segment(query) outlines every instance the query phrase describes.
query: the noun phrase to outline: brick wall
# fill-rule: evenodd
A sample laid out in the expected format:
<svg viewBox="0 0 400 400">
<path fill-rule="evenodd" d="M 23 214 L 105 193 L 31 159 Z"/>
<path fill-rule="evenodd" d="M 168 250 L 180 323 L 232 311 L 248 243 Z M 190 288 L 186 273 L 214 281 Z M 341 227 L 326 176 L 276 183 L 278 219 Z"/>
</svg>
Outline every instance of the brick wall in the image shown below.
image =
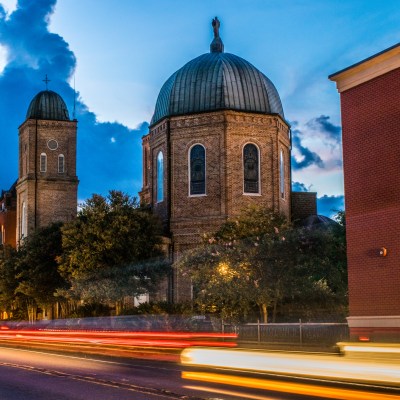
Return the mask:
<svg viewBox="0 0 400 400">
<path fill-rule="evenodd" d="M 400 68 L 392 71 L 345 91 L 341 95 L 343 134 L 343 152 L 346 211 L 350 306 L 350 316 L 383 315 L 400 315 L 400 247 L 399 243 L 400 231 L 400 160 L 399 156 L 400 142 Z M 387 257 L 378 256 L 380 247 L 385 247 L 389 250 Z"/>
<path fill-rule="evenodd" d="M 295 221 L 304 219 L 312 215 L 317 215 L 317 192 L 292 192 L 291 197 L 292 195 L 292 220 Z"/>
<path fill-rule="evenodd" d="M 22 219 L 22 204 L 26 203 L 27 217 L 27 230 L 28 234 L 38 227 L 47 225 L 51 223 L 60 221 L 65 222 L 75 217 L 77 212 L 77 192 L 78 180 L 76 174 L 76 121 L 61 121 L 28 119 L 19 127 L 19 177 L 17 185 L 17 224 L 16 231 L 17 243 L 21 235 Z M 46 172 L 40 172 L 40 157 L 42 153 L 46 153 L 47 161 Z M 58 173 L 58 155 L 64 155 L 64 173 Z M 56 140 L 58 145 L 56 149 L 50 149 L 47 142 L 52 139 Z"/>
<path fill-rule="evenodd" d="M 148 185 L 144 185 L 141 194 L 141 200 L 149 203 L 169 228 L 175 259 L 185 250 L 195 247 L 200 243 L 202 234 L 215 232 L 227 218 L 239 214 L 243 208 L 251 204 L 256 204 L 274 209 L 290 218 L 290 151 L 289 128 L 279 116 L 227 111 L 214 112 L 176 117 L 164 120 L 152 127 L 149 135 L 143 138 L 143 152 L 149 151 L 151 159 L 151 168 L 148 174 Z M 189 196 L 189 169 L 188 162 L 190 148 L 196 144 L 202 144 L 206 150 L 206 195 Z M 243 147 L 248 143 L 254 143 L 259 148 L 260 178 L 260 190 L 258 194 L 243 194 Z M 161 150 L 164 154 L 164 202 L 156 202 L 156 187 L 157 155 Z M 173 283 L 175 300 L 190 299 L 190 281 L 176 274 Z M 282 198 L 279 187 L 280 171 L 280 151 L 283 151 L 285 170 L 285 194 Z"/>
</svg>

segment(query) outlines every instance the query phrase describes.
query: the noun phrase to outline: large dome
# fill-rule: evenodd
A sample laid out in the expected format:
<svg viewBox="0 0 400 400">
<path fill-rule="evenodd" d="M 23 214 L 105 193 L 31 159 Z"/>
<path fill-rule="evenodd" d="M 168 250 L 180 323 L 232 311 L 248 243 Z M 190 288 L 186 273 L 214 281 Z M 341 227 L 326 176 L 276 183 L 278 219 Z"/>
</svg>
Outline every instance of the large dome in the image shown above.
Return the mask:
<svg viewBox="0 0 400 400">
<path fill-rule="evenodd" d="M 151 125 L 166 117 L 177 115 L 183 115 L 224 109 L 269 114 L 278 114 L 284 119 L 283 109 L 279 95 L 274 85 L 268 78 L 249 62 L 233 54 L 223 52 L 223 45 L 217 29 L 214 28 L 214 39 L 210 47 L 212 52 L 199 56 L 189 62 L 171 76 L 162 87 L 157 100 L 154 114 L 151 121 Z"/>
<path fill-rule="evenodd" d="M 38 93 L 32 100 L 27 111 L 26 118 L 52 120 L 69 120 L 69 115 L 67 107 L 62 97 L 55 92 L 50 90 L 46 90 Z"/>
</svg>

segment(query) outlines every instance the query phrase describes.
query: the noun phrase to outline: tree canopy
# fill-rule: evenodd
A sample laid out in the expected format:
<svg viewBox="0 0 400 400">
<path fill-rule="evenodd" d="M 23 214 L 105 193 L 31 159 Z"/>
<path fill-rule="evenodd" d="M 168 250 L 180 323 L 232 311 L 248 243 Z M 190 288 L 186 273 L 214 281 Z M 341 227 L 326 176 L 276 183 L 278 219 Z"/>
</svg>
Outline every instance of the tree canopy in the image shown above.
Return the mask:
<svg viewBox="0 0 400 400">
<path fill-rule="evenodd" d="M 136 199 L 118 191 L 110 191 L 107 197 L 95 194 L 83 204 L 76 220 L 64 226 L 62 232 L 62 243 L 63 253 L 59 259 L 61 275 L 70 283 L 70 289 L 65 294 L 72 298 L 99 302 L 116 301 L 127 295 L 136 296 L 151 290 L 161 277 L 167 273 L 168 262 L 164 258 L 162 250 L 161 227 L 156 217 L 146 210 L 142 209 Z"/>
<path fill-rule="evenodd" d="M 346 266 L 344 228 L 339 225 L 328 229 L 296 229 L 289 225 L 284 217 L 269 210 L 256 207 L 251 207 L 246 209 L 236 218 L 227 221 L 214 235 L 205 237 L 203 246 L 189 252 L 180 260 L 178 267 L 182 273 L 191 276 L 194 287 L 195 302 L 207 311 L 217 310 L 223 318 L 236 322 L 245 320 L 257 305 L 262 320 L 267 321 L 268 311 L 272 311 L 272 319 L 275 319 L 278 305 L 295 301 L 308 306 L 316 302 L 333 305 L 337 303 L 338 298 L 345 302 L 347 290 L 346 281 Z"/>
</svg>

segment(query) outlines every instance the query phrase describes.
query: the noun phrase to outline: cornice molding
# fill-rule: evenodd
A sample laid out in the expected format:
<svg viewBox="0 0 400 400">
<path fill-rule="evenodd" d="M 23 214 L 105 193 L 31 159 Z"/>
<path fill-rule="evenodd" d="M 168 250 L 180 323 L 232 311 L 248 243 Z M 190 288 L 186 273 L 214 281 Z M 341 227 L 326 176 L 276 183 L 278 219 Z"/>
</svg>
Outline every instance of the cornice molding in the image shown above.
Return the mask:
<svg viewBox="0 0 400 400">
<path fill-rule="evenodd" d="M 400 67 L 400 43 L 382 52 L 343 70 L 329 76 L 329 79 L 335 82 L 339 93 L 340 93 L 387 73 Z"/>
</svg>

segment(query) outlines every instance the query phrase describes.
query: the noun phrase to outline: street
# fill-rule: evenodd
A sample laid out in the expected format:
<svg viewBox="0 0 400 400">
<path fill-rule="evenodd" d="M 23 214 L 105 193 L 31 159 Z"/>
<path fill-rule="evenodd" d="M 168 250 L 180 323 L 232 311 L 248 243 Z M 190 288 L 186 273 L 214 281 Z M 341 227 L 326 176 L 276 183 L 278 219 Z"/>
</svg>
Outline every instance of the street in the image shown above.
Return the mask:
<svg viewBox="0 0 400 400">
<path fill-rule="evenodd" d="M 139 400 L 168 399 L 215 399 L 228 400 L 247 399 L 264 400 L 336 398 L 365 400 L 370 399 L 390 400 L 399 398 L 400 393 L 395 390 L 372 391 L 363 387 L 351 387 L 330 389 L 329 384 L 318 382 L 298 382 L 294 379 L 287 379 L 277 376 L 273 377 L 260 374 L 244 377 L 238 374 L 232 379 L 233 372 L 205 369 L 200 374 L 193 369 L 182 367 L 179 363 L 137 359 L 97 356 L 52 354 L 44 351 L 0 347 L 0 399 L 5 400 L 41 400 L 45 399 L 78 400 L 134 399 Z M 263 382 L 263 386 L 241 387 L 236 384 L 240 381 L 245 382 Z M 215 376 L 229 376 L 231 380 L 220 380 L 216 380 Z M 207 381 L 204 380 L 204 376 L 215 377 Z M 182 371 L 184 376 L 189 379 L 182 379 Z M 202 376 L 197 380 L 193 380 L 197 376 Z"/>
</svg>

